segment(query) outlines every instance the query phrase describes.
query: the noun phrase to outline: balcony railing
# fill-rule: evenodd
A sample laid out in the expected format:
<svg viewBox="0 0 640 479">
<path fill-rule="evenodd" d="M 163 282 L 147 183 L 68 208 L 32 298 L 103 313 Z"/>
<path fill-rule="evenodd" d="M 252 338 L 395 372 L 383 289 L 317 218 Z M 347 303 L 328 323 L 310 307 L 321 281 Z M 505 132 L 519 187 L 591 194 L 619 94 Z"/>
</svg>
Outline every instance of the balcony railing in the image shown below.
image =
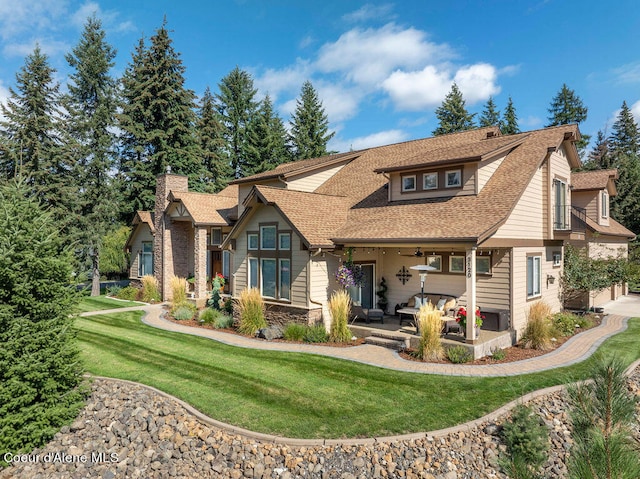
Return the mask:
<svg viewBox="0 0 640 479">
<path fill-rule="evenodd" d="M 586 213 L 586 209 L 573 206 L 571 208 L 571 228 L 573 232 L 585 233 L 587 224 L 586 221 L 587 216 Z"/>
<path fill-rule="evenodd" d="M 554 220 L 553 224 L 554 230 L 570 230 L 571 228 L 570 218 L 571 204 L 556 204 L 554 207 Z"/>
</svg>

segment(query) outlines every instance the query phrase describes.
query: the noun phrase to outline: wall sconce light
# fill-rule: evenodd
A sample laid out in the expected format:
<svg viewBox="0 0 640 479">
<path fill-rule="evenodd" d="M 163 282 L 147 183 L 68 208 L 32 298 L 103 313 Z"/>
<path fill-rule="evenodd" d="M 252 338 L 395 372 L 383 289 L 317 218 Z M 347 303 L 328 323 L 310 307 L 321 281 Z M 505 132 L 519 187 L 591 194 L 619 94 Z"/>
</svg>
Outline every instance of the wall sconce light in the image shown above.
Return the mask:
<svg viewBox="0 0 640 479">
<path fill-rule="evenodd" d="M 548 274 L 547 277 L 547 285 L 550 284 L 554 284 L 555 280 L 555 276 Z"/>
</svg>

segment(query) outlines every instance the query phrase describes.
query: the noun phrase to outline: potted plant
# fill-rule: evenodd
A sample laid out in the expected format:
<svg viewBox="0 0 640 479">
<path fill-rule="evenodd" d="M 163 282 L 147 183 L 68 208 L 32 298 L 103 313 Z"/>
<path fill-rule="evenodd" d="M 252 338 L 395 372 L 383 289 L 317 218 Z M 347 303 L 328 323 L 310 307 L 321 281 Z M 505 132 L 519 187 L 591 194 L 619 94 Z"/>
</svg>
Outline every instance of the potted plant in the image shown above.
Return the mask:
<svg viewBox="0 0 640 479">
<path fill-rule="evenodd" d="M 386 313 L 387 308 L 388 304 L 388 300 L 386 296 L 386 292 L 388 289 L 385 278 L 383 276 L 380 282 L 380 289 L 376 293 L 378 300 L 377 304 L 379 309 Z"/>
<path fill-rule="evenodd" d="M 456 316 L 456 320 L 459 324 L 463 332 L 466 332 L 466 328 L 467 314 L 466 308 L 460 307 Z M 479 334 L 480 327 L 482 326 L 484 317 L 481 313 L 479 307 L 477 307 L 475 315 L 475 321 L 476 335 Z"/>
<path fill-rule="evenodd" d="M 345 289 L 354 286 L 361 286 L 364 278 L 364 275 L 360 266 L 353 263 L 352 257 L 353 249 L 351 247 L 347 249 L 347 259 L 344 263 L 340 265 L 335 275 L 337 282 L 345 288 Z"/>
</svg>

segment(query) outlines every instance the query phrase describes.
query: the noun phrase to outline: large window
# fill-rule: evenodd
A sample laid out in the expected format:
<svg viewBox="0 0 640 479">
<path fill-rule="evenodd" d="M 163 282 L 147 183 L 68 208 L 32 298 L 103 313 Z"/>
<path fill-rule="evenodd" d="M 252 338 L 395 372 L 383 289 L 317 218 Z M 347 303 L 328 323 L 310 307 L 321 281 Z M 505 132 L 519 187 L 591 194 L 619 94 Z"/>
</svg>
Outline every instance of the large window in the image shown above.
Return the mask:
<svg viewBox="0 0 640 479">
<path fill-rule="evenodd" d="M 607 192 L 606 191 L 602 191 L 601 198 L 601 214 L 602 218 L 607 218 L 609 214 L 609 197 Z"/>
<path fill-rule="evenodd" d="M 269 299 L 291 301 L 291 231 L 278 230 L 277 224 L 264 224 L 259 226 L 259 232 L 247 232 L 248 248 L 248 287 L 254 287 L 259 288 L 262 296 Z"/>
<path fill-rule="evenodd" d="M 138 274 L 140 278 L 141 277 L 147 275 L 153 275 L 153 242 L 142 242 L 142 248 L 139 254 Z"/>
<path fill-rule="evenodd" d="M 555 200 L 554 209 L 554 229 L 559 230 L 565 230 L 569 229 L 568 214 L 569 205 L 567 203 L 567 186 L 565 182 L 559 179 L 554 179 L 554 196 Z"/>
<path fill-rule="evenodd" d="M 541 295 L 541 256 L 527 256 L 527 298 L 533 298 Z"/>
</svg>

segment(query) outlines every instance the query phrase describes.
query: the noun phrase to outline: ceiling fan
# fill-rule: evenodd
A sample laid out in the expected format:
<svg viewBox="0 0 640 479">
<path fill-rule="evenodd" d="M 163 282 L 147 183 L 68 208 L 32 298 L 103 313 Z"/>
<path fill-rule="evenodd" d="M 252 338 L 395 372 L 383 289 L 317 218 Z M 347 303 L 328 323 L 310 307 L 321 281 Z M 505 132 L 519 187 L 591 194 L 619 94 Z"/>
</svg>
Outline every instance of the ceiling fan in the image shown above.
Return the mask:
<svg viewBox="0 0 640 479">
<path fill-rule="evenodd" d="M 416 249 L 413 253 L 409 254 L 402 254 L 402 256 L 413 257 L 423 257 L 424 255 L 425 254 L 421 251 L 421 247 L 416 247 Z"/>
</svg>

